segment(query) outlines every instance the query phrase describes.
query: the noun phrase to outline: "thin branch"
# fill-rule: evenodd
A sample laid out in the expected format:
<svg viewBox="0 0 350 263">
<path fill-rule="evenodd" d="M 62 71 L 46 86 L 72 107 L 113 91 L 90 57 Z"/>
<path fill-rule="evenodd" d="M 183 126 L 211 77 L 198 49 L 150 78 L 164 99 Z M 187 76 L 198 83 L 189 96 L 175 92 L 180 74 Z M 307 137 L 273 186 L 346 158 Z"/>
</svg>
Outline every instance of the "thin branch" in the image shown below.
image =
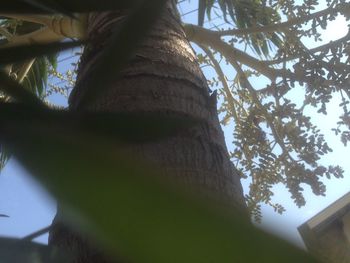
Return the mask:
<svg viewBox="0 0 350 263">
<path fill-rule="evenodd" d="M 266 61 L 261 61 L 226 43 L 217 36 L 213 35 L 211 31 L 197 26 L 186 24 L 184 27 L 188 39 L 198 45 L 202 45 L 209 46 L 223 55 L 230 64 L 233 65 L 237 64 L 239 62 L 255 70 L 268 78 L 274 83 L 278 77 L 282 78 L 286 80 L 288 78 L 294 81 L 305 83 L 314 83 L 315 80 L 311 77 L 308 77 L 303 74 L 297 74 L 287 69 L 276 69 L 269 66 Z M 338 86 L 337 83 L 331 80 L 325 80 L 324 78 L 322 84 L 327 86 Z"/>
<path fill-rule="evenodd" d="M 199 47 L 206 53 L 213 64 L 213 67 L 217 74 L 223 86 L 224 91 L 228 100 L 229 105 L 232 110 L 232 113 L 236 123 L 238 124 L 239 120 L 235 107 L 235 105 L 240 106 L 239 102 L 233 97 L 227 82 L 225 78 L 224 72 L 222 70 L 219 63 L 215 58 L 212 52 L 207 47 L 200 45 Z"/>
<path fill-rule="evenodd" d="M 330 48 L 338 45 L 345 41 L 349 41 L 350 33 L 350 29 L 347 34 L 345 36 L 334 41 L 330 41 L 329 43 L 319 46 L 315 48 L 309 49 L 307 51 L 308 53 L 313 54 L 320 52 L 325 52 L 330 49 Z M 300 56 L 297 53 L 296 55 L 292 55 L 285 58 L 283 58 L 275 60 L 270 60 L 262 61 L 262 62 L 267 64 L 268 65 L 272 65 L 279 64 L 296 59 Z"/>
<path fill-rule="evenodd" d="M 271 116 L 264 107 L 260 101 L 256 92 L 252 85 L 250 83 L 241 67 L 238 63 L 234 61 L 232 65 L 235 69 L 239 75 L 242 81 L 242 83 L 248 91 L 253 99 L 253 100 L 258 107 L 261 112 L 264 116 L 274 136 L 277 143 L 278 143 L 282 150 L 284 156 L 288 156 L 291 160 L 293 160 L 292 155 L 291 157 L 287 148 L 286 148 L 283 140 L 280 136 L 275 128 L 273 119 Z"/>
<path fill-rule="evenodd" d="M 310 103 L 310 99 L 311 99 L 314 93 L 314 91 L 312 91 L 309 95 L 305 96 L 305 98 L 303 104 L 300 108 L 299 111 L 302 112 L 303 112 L 306 106 Z"/>
<path fill-rule="evenodd" d="M 261 61 L 226 43 L 217 36 L 214 31 L 212 31 L 196 26 L 188 24 L 184 24 L 184 28 L 187 36 L 189 40 L 199 45 L 204 45 L 209 46 L 215 50 L 221 53 L 227 60 L 230 64 L 234 64 L 239 62 L 255 70 L 261 74 L 267 77 L 272 81 L 274 81 L 279 77 L 292 79 L 296 81 L 312 83 L 314 80 L 303 75 L 298 75 L 294 73 L 289 70 L 283 69 L 279 69 L 271 68 L 269 64 L 285 63 L 286 61 L 294 59 L 292 57 L 284 58 L 279 61 Z M 336 43 L 337 44 L 345 40 L 348 40 L 348 36 L 350 36 L 350 30 L 348 35 L 338 40 L 325 45 L 320 46 L 316 48 L 308 50 L 308 53 L 312 54 L 317 52 L 321 52 L 326 50 Z M 330 86 L 336 86 L 336 82 L 328 80 L 324 80 L 322 84 Z"/>
<path fill-rule="evenodd" d="M 44 234 L 45 234 L 50 231 L 51 227 L 51 225 L 50 225 L 31 234 L 26 236 L 21 239 L 23 241 L 30 241 Z"/>
</svg>

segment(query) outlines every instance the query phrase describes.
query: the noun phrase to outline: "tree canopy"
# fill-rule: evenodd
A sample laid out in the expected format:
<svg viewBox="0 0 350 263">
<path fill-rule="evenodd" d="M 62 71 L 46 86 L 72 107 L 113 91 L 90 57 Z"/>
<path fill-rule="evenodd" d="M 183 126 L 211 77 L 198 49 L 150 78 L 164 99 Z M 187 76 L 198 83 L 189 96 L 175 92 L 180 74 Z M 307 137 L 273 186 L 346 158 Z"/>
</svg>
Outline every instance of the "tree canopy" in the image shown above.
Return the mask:
<svg viewBox="0 0 350 263">
<path fill-rule="evenodd" d="M 199 10 L 199 26 L 203 21 L 203 12 L 207 13 L 208 19 L 216 3 L 225 20 L 235 26 L 225 25 L 220 29 L 208 29 L 193 25 L 185 25 L 189 39 L 202 48 L 204 54 L 199 54 L 199 61 L 203 64 L 213 67 L 218 77 L 209 80 L 212 87 L 217 88 L 224 100 L 219 110 L 223 117 L 223 125 L 233 122 L 234 149 L 231 153 L 232 160 L 241 171 L 243 177 L 250 176 L 252 180 L 247 201 L 258 221 L 260 219 L 259 203 L 263 202 L 272 205 L 278 213 L 284 210 L 280 204 L 271 203 L 272 186 L 279 183 L 284 184 L 290 192 L 292 198 L 299 207 L 305 204 L 302 183 L 309 185 L 315 195 L 325 195 L 326 187 L 320 180 L 322 176 L 339 178 L 344 176 L 342 168 L 336 164 L 325 167 L 319 161 L 321 156 L 332 151 L 322 133 L 317 127 L 317 122 L 304 113 L 310 107 L 315 107 L 320 114 L 327 114 L 327 107 L 333 96 L 342 98 L 339 106 L 343 111 L 334 130 L 345 146 L 349 139 L 348 111 L 347 106 L 349 102 L 348 80 L 349 76 L 348 56 L 349 34 L 329 43 L 317 44 L 322 39 L 321 31 L 327 28 L 327 23 L 342 15 L 349 20 L 349 5 L 344 1 L 327 1 L 327 7 L 321 9 L 319 1 L 243 1 L 203 1 L 206 5 L 200 1 Z M 305 42 L 309 37 L 315 42 L 313 48 L 308 48 Z M 230 71 L 223 69 L 221 59 L 231 66 Z M 297 96 L 290 95 L 296 89 L 300 90 Z"/>
<path fill-rule="evenodd" d="M 343 112 L 334 131 L 345 145 L 350 140 L 349 93 L 350 56 L 349 34 L 339 39 L 326 44 L 316 45 L 321 38 L 321 31 L 327 27 L 327 23 L 340 16 L 350 19 L 350 4 L 343 0 L 326 1 L 328 5 L 321 10 L 319 1 L 265 0 L 198 0 L 198 24 L 183 24 L 188 39 L 202 50 L 198 55 L 198 61 L 204 67 L 211 66 L 217 76 L 207 81 L 219 95 L 219 109 L 223 125 L 233 122 L 234 149 L 230 154 L 242 177 L 252 177 L 250 192 L 246 198 L 248 206 L 258 221 L 260 217 L 259 204 L 263 202 L 271 205 L 279 212 L 283 211 L 282 205 L 271 203 L 272 187 L 279 183 L 285 184 L 297 206 L 305 205 L 301 184 L 308 184 L 316 195 L 325 195 L 325 185 L 320 181 L 321 177 L 343 177 L 343 169 L 336 165 L 325 167 L 320 164 L 320 156 L 332 151 L 314 121 L 304 113 L 307 107 L 315 107 L 320 114 L 327 114 L 327 107 L 333 96 L 340 96 Z M 164 1 L 159 0 L 150 2 L 138 0 L 132 1 L 69 1 L 61 0 L 47 2 L 32 0 L 28 1 L 11 1 L 0 6 L 1 20 L 0 31 L 3 47 L 0 51 L 0 61 L 4 70 L 0 77 L 3 121 L 15 120 L 20 123 L 26 110 L 20 107 L 13 107 L 4 102 L 16 101 L 35 109 L 29 117 L 38 122 L 49 120 L 36 110 L 44 108 L 48 116 L 60 123 L 68 121 L 71 125 L 77 117 L 53 113 L 41 99 L 47 94 L 47 72 L 55 74 L 56 58 L 54 54 L 61 50 L 82 44 L 86 41 L 85 16 L 78 13 L 93 11 L 101 11 L 119 8 L 130 8 L 134 10 L 124 28 L 113 35 L 114 48 L 106 50 L 105 59 L 98 65 L 95 81 L 107 82 L 112 71 L 123 67 L 142 37 L 142 32 L 150 28 Z M 225 22 L 224 28 L 206 28 L 203 23 L 215 14 L 219 14 Z M 8 141 L 13 140 L 14 128 L 23 127 L 16 123 L 11 129 L 2 131 Z M 98 92 L 92 84 L 84 100 L 87 101 Z M 302 100 L 289 95 L 295 89 L 302 90 Z M 306 38 L 313 38 L 316 43 L 312 49 L 305 45 Z M 20 133 L 28 153 L 33 145 Z M 1 166 L 9 154 L 1 148 Z M 259 77 L 267 84 L 263 87 L 254 84 Z M 13 147 L 16 156 L 22 156 L 18 144 Z M 74 41 L 59 42 L 66 38 L 75 39 Z M 137 32 L 131 37 L 124 37 L 130 32 Z M 227 74 L 227 64 L 232 70 Z M 37 136 L 32 130 L 32 139 Z M 40 173 L 41 169 L 31 167 Z M 120 117 L 127 123 L 131 122 Z M 45 168 L 50 170 L 48 163 Z M 22 83 L 24 88 L 17 83 Z"/>
</svg>

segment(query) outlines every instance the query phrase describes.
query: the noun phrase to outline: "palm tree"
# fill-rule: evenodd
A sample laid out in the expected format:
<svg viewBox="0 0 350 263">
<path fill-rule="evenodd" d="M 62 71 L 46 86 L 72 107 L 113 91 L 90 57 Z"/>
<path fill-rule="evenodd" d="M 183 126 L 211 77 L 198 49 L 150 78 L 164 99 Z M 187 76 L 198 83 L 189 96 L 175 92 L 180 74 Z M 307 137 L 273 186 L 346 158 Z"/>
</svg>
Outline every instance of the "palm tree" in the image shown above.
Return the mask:
<svg viewBox="0 0 350 263">
<path fill-rule="evenodd" d="M 85 105 L 81 103 L 89 77 L 92 73 L 94 64 L 98 59 L 107 43 L 109 33 L 120 26 L 127 11 L 116 11 L 89 15 L 87 24 L 88 38 L 93 40 L 87 45 L 81 59 L 76 87 L 72 92 L 69 102 L 71 109 L 116 112 L 155 112 L 161 115 L 178 116 L 189 116 L 195 119 L 206 119 L 205 123 L 189 131 L 158 142 L 132 146 L 132 150 L 137 155 L 155 164 L 163 169 L 165 176 L 173 176 L 179 179 L 185 185 L 191 185 L 204 194 L 211 196 L 217 196 L 230 203 L 235 207 L 244 207 L 243 193 L 238 173 L 234 170 L 229 158 L 216 110 L 216 94 L 210 95 L 206 81 L 200 69 L 193 51 L 187 39 L 180 22 L 175 5 L 172 1 L 168 1 L 167 6 L 151 31 L 142 41 L 130 62 L 123 70 L 120 77 L 111 81 L 111 85 L 100 95 Z M 57 222 L 51 232 L 50 243 L 61 246 L 65 244 L 71 244 L 72 235 L 68 232 L 63 230 Z M 76 262 L 100 262 L 85 251 L 79 256 L 85 259 Z"/>
<path fill-rule="evenodd" d="M 210 95 L 208 86 L 181 24 L 174 1 L 167 1 L 166 7 L 150 32 L 143 40 L 132 59 L 123 70 L 120 76 L 112 81 L 110 87 L 105 87 L 105 91 L 88 103 L 82 104 L 84 96 L 86 84 L 90 79 L 95 61 L 101 56 L 109 38 L 109 33 L 119 27 L 127 14 L 129 10 L 119 10 L 101 13 L 90 13 L 87 18 L 87 38 L 91 40 L 84 50 L 78 71 L 77 84 L 71 94 L 69 101 L 70 109 L 78 111 L 90 110 L 92 111 L 154 113 L 164 116 L 188 116 L 194 119 L 202 119 L 206 120 L 203 124 L 189 131 L 158 142 L 130 146 L 135 154 L 155 164 L 163 170 L 165 176 L 175 177 L 185 185 L 194 187 L 201 194 L 217 198 L 228 203 L 235 209 L 244 209 L 245 205 L 239 176 L 230 161 L 216 110 L 216 93 Z M 87 249 L 85 242 L 77 234 L 68 229 L 59 221 L 62 211 L 59 209 L 51 230 L 49 243 L 79 253 L 75 262 L 104 262 L 100 255 L 95 256 L 96 250 Z M 47 41 L 58 40 L 63 37 L 55 34 L 50 32 Z M 32 22 L 45 23 L 45 17 L 39 18 Z M 18 16 L 13 18 L 23 18 Z"/>
</svg>

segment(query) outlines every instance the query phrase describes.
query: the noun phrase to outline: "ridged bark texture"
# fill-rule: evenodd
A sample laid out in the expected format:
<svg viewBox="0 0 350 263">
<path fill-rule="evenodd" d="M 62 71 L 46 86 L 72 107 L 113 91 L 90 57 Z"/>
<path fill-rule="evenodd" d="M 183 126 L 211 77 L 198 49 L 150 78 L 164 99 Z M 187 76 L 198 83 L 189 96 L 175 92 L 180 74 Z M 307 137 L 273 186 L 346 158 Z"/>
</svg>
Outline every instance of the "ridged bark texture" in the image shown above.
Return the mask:
<svg viewBox="0 0 350 263">
<path fill-rule="evenodd" d="M 185 185 L 193 187 L 198 194 L 230 204 L 231 208 L 241 213 L 239 209 L 245 207 L 239 176 L 229 159 L 223 133 L 220 126 L 216 109 L 216 94 L 210 95 L 206 80 L 196 60 L 196 56 L 188 41 L 180 23 L 175 4 L 169 1 L 162 15 L 140 45 L 135 55 L 119 76 L 110 84 L 109 88 L 83 109 L 79 103 L 81 98 L 84 94 L 84 87 L 94 63 L 101 53 L 113 29 L 119 26 L 127 12 L 123 11 L 115 11 L 106 13 L 90 14 L 88 22 L 88 35 L 92 41 L 85 50 L 82 56 L 77 81 L 77 85 L 70 98 L 70 108 L 76 110 L 106 111 L 113 112 L 158 112 L 164 116 L 164 114 L 186 116 L 203 119 L 204 123 L 172 137 L 160 141 L 132 146 L 132 151 L 161 168 L 165 176 L 171 176 L 176 178 Z M 50 243 L 60 246 L 68 246 L 79 240 L 60 224 L 56 219 L 50 237 Z M 86 259 L 91 251 L 87 252 L 81 246 L 73 245 L 84 254 L 75 262 L 104 262 L 101 257 L 100 261 Z"/>
</svg>

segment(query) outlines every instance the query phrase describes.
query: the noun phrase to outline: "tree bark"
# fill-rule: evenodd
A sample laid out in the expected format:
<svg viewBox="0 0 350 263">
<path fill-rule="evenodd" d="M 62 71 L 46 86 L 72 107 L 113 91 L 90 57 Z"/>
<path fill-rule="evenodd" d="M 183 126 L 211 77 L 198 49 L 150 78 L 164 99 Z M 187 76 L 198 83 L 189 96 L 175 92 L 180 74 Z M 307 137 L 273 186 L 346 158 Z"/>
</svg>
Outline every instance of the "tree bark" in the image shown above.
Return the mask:
<svg viewBox="0 0 350 263">
<path fill-rule="evenodd" d="M 244 209 L 245 205 L 239 175 L 230 161 L 216 110 L 216 93 L 210 95 L 206 80 L 196 60 L 196 56 L 187 39 L 183 29 L 174 2 L 169 0 L 166 8 L 151 30 L 140 45 L 136 53 L 120 75 L 108 86 L 107 90 L 95 98 L 93 102 L 83 108 L 79 104 L 80 99 L 84 94 L 84 87 L 94 63 L 100 55 L 113 29 L 119 26 L 128 10 L 119 10 L 111 12 L 90 14 L 88 20 L 88 36 L 91 41 L 85 49 L 81 59 L 77 80 L 77 84 L 70 97 L 70 108 L 74 110 L 83 110 L 117 112 L 150 112 L 175 116 L 188 116 L 205 120 L 205 122 L 185 132 L 160 141 L 130 146 L 135 154 L 153 163 L 160 168 L 164 175 L 174 177 L 198 194 L 230 205 L 231 209 Z M 94 249 L 88 248 L 87 242 L 67 228 L 63 226 L 59 218 L 62 211 L 58 210 L 49 238 L 49 244 L 72 249 L 79 254 L 74 262 L 112 262 L 105 259 Z"/>
</svg>

